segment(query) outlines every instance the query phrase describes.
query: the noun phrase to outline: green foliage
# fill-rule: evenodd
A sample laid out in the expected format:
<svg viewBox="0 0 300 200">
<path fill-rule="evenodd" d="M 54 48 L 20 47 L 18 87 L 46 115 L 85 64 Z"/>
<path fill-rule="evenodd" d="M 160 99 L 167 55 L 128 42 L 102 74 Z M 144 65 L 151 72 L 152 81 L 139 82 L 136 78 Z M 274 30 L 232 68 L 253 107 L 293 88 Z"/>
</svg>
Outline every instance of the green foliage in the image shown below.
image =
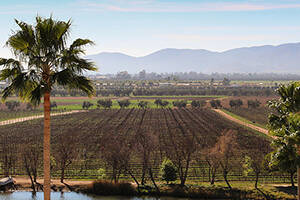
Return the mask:
<svg viewBox="0 0 300 200">
<path fill-rule="evenodd" d="M 148 104 L 148 102 L 146 101 L 140 101 L 138 104 L 139 107 L 143 109 L 147 108 Z"/>
<path fill-rule="evenodd" d="M 253 172 L 252 165 L 253 160 L 251 159 L 252 158 L 246 155 L 244 158 L 242 165 L 243 169 L 243 173 L 246 177 L 247 176 L 251 173 Z"/>
<path fill-rule="evenodd" d="M 231 108 L 236 107 L 234 108 L 241 107 L 243 105 L 243 101 L 240 99 L 236 99 L 234 100 L 230 100 L 229 104 Z"/>
<path fill-rule="evenodd" d="M 222 108 L 221 101 L 217 99 L 215 100 L 211 100 L 210 103 L 211 107 L 216 108 L 214 109 L 221 108 L 221 106 Z"/>
<path fill-rule="evenodd" d="M 254 109 L 258 108 L 261 104 L 261 102 L 256 99 L 254 100 L 248 100 L 247 102 L 248 108 L 253 108 Z"/>
<path fill-rule="evenodd" d="M 84 109 L 88 109 L 87 110 L 92 106 L 93 106 L 93 103 L 92 103 L 88 101 L 84 101 L 82 105 L 83 110 Z"/>
<path fill-rule="evenodd" d="M 97 107 L 101 107 L 101 106 L 105 108 L 106 109 L 110 109 L 112 105 L 112 100 L 110 99 L 101 99 L 97 101 Z"/>
<path fill-rule="evenodd" d="M 56 101 L 52 101 L 54 102 L 51 102 L 50 106 L 51 110 L 53 108 L 57 108 L 57 104 Z"/>
<path fill-rule="evenodd" d="M 10 101 L 5 102 L 6 107 L 11 111 L 15 110 L 16 108 L 20 106 L 20 103 L 21 102 L 12 100 Z"/>
<path fill-rule="evenodd" d="M 154 102 L 155 105 L 156 103 L 157 107 L 161 106 L 159 107 L 165 107 L 169 105 L 169 102 L 161 99 L 156 99 Z"/>
<path fill-rule="evenodd" d="M 172 161 L 168 159 L 164 159 L 162 163 L 160 168 L 160 172 L 162 180 L 166 181 L 167 183 L 167 184 L 171 181 L 176 181 L 177 179 L 177 170 L 175 166 Z"/>
<path fill-rule="evenodd" d="M 86 189 L 88 190 L 87 192 L 98 195 L 116 195 L 133 196 L 137 194 L 137 192 L 133 185 L 130 183 L 114 183 L 106 181 L 94 181 L 90 188 Z"/>
<path fill-rule="evenodd" d="M 206 101 L 204 100 L 194 100 L 191 102 L 191 106 L 194 107 L 204 107 L 206 105 Z"/>
<path fill-rule="evenodd" d="M 0 58 L 0 65 L 2 68 L 0 75 L 0 81 L 9 81 L 9 85 L 2 91 L 2 98 L 4 99 L 13 94 L 17 94 L 22 100 L 28 100 L 34 105 L 40 104 L 42 96 L 46 93 L 50 93 L 54 85 L 60 85 L 69 89 L 78 89 L 91 96 L 94 92 L 93 83 L 83 75 L 83 72 L 96 70 L 93 63 L 80 57 L 85 53 L 83 47 L 94 43 L 87 39 L 77 39 L 68 47 L 66 46 L 68 37 L 70 32 L 71 22 L 70 20 L 66 22 L 62 21 L 57 21 L 52 18 L 44 18 L 37 16 L 35 25 L 31 25 L 21 21 L 15 20 L 19 28 L 18 30 L 14 31 L 6 43 L 7 46 L 11 49 L 17 59 L 11 59 Z"/>
<path fill-rule="evenodd" d="M 120 107 L 120 108 L 124 108 L 129 107 L 129 106 L 131 103 L 128 99 L 126 100 L 122 100 L 118 101 L 118 103 Z"/>
<path fill-rule="evenodd" d="M 106 170 L 104 168 L 100 168 L 97 170 L 98 178 L 99 179 L 101 180 L 106 179 Z"/>
<path fill-rule="evenodd" d="M 172 102 L 173 106 L 177 107 L 178 108 L 185 108 L 187 104 L 187 101 L 183 100 L 176 100 L 178 101 L 174 101 Z"/>
</svg>

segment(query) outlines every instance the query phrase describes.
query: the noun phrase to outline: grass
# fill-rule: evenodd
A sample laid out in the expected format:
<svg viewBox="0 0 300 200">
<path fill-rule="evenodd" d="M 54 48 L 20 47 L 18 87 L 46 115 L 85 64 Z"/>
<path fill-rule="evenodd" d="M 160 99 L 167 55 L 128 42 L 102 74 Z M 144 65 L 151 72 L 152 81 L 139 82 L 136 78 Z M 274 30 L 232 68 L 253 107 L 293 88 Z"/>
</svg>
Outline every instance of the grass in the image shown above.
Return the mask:
<svg viewBox="0 0 300 200">
<path fill-rule="evenodd" d="M 251 121 L 247 119 L 233 113 L 225 109 L 222 109 L 222 111 L 231 116 L 246 123 L 254 125 L 262 128 L 266 128 L 266 126 L 258 123 L 254 123 Z"/>
<path fill-rule="evenodd" d="M 63 105 L 59 105 L 60 102 L 67 102 L 58 100 L 56 102 L 58 103 L 58 107 L 57 109 L 77 110 L 79 110 L 83 109 L 82 106 L 83 101 L 88 101 L 95 104 L 88 109 L 97 109 L 97 100 L 84 100 L 80 99 L 82 100 L 77 102 L 79 103 Z M 140 101 L 144 101 L 148 102 L 148 104 L 147 108 L 161 108 L 157 106 L 154 102 L 156 100 L 130 100 L 130 106 L 126 108 L 128 109 L 135 108 L 139 108 L 138 104 Z M 118 104 L 118 100 L 112 100 L 112 105 L 111 109 L 120 109 L 120 107 Z M 169 103 L 169 105 L 165 107 L 167 108 L 173 108 L 173 104 L 171 103 L 176 99 L 167 99 L 164 101 L 168 101 Z M 187 104 L 189 104 L 193 101 L 189 100 L 188 99 Z"/>
<path fill-rule="evenodd" d="M 142 186 L 138 188 L 133 186 L 132 184 L 123 182 L 119 183 L 113 183 L 106 181 L 96 181 L 84 189 L 83 188 L 83 192 L 100 195 L 117 195 L 130 196 L 137 195 L 160 196 L 166 196 L 179 197 L 190 198 L 213 199 L 264 199 L 266 196 L 270 199 L 295 199 L 295 192 L 296 188 L 286 187 L 285 186 L 279 187 L 275 187 L 271 185 L 259 185 L 259 190 L 255 189 L 253 184 L 249 185 L 249 183 L 241 182 L 232 183 L 232 190 L 228 189 L 224 182 L 218 183 L 214 185 L 210 185 L 209 183 L 188 183 L 183 187 L 175 183 L 169 185 L 159 182 L 157 183 L 159 187 L 159 191 L 156 190 L 152 184 L 146 186 Z"/>
</svg>

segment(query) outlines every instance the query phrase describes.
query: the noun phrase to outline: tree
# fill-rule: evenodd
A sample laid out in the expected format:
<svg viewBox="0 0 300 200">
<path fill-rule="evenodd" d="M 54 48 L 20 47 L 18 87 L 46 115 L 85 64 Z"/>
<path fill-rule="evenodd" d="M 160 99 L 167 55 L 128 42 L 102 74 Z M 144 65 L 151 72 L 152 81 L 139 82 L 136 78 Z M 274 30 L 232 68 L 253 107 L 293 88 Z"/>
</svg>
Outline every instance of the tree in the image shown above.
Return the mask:
<svg viewBox="0 0 300 200">
<path fill-rule="evenodd" d="M 221 107 L 222 107 L 221 102 L 221 101 L 217 99 L 218 100 L 211 100 L 210 103 L 211 107 L 215 109 L 217 109 Z"/>
<path fill-rule="evenodd" d="M 2 92 L 2 98 L 5 99 L 9 96 L 15 93 L 22 99 L 28 100 L 35 105 L 40 104 L 42 96 L 44 99 L 44 165 L 44 200 L 50 200 L 50 184 L 51 180 L 50 173 L 50 96 L 54 85 L 61 85 L 70 89 L 77 89 L 81 90 L 90 96 L 94 93 L 94 89 L 90 80 L 83 76 L 83 71 L 96 70 L 93 63 L 80 57 L 85 52 L 83 47 L 89 44 L 94 44 L 89 39 L 77 39 L 67 48 L 67 41 L 70 31 L 71 21 L 57 21 L 52 18 L 44 18 L 37 16 L 35 25 L 32 25 L 16 20 L 19 29 L 10 36 L 6 44 L 12 51 L 17 59 L 10 59 L 0 58 L 0 65 L 4 68 L 1 70 L 0 81 L 8 80 L 9 84 Z"/>
<path fill-rule="evenodd" d="M 223 86 L 229 86 L 230 84 L 230 80 L 229 79 L 224 77 L 223 81 L 222 82 Z"/>
<path fill-rule="evenodd" d="M 172 161 L 166 158 L 167 159 L 164 159 L 161 165 L 160 170 L 161 175 L 162 179 L 162 180 L 166 181 L 167 184 L 172 181 L 176 181 L 177 179 L 177 170 L 175 166 Z"/>
<path fill-rule="evenodd" d="M 255 109 L 259 107 L 261 103 L 261 102 L 256 99 L 257 100 L 249 100 L 247 101 L 248 107 L 248 108 L 252 108 Z"/>
<path fill-rule="evenodd" d="M 156 99 L 154 102 L 154 104 L 158 105 L 156 106 L 158 107 L 162 105 L 162 100 L 160 99 Z"/>
<path fill-rule="evenodd" d="M 229 103 L 230 107 L 233 107 L 231 108 L 235 107 L 235 108 L 239 107 L 243 105 L 243 101 L 240 99 L 236 99 L 234 100 L 230 100 Z"/>
<path fill-rule="evenodd" d="M 300 169 L 299 165 L 298 160 L 300 149 L 300 140 L 299 136 L 300 118 L 299 114 L 300 108 L 300 82 L 294 82 L 287 85 L 280 85 L 277 91 L 280 99 L 269 102 L 269 107 L 275 111 L 269 116 L 269 129 L 270 133 L 276 137 L 273 142 L 276 149 L 275 150 L 280 156 L 276 157 L 279 161 L 285 163 L 286 157 L 281 155 L 288 154 L 292 159 L 292 163 L 297 163 L 297 176 L 298 184 L 300 181 Z M 293 147 L 297 146 L 297 150 L 298 156 L 293 156 L 294 152 Z M 298 199 L 300 199 L 300 188 L 298 185 Z"/>
<path fill-rule="evenodd" d="M 146 101 L 140 101 L 138 104 L 139 107 L 143 109 L 147 108 L 148 104 L 148 102 Z"/>
<path fill-rule="evenodd" d="M 12 101 L 14 100 L 5 102 L 6 107 L 11 111 L 13 111 L 18 107 L 20 106 L 20 102 L 16 101 Z"/>
<path fill-rule="evenodd" d="M 120 107 L 120 108 L 124 108 L 129 107 L 129 106 L 131 103 L 128 99 L 126 100 L 119 100 L 118 103 Z"/>
<path fill-rule="evenodd" d="M 219 137 L 217 142 L 212 150 L 212 154 L 219 158 L 219 163 L 223 173 L 223 177 L 227 185 L 231 190 L 232 188 L 228 180 L 228 175 L 232 170 L 232 169 L 238 165 L 240 161 L 237 159 L 239 156 L 240 152 L 240 148 L 237 142 L 237 138 L 236 133 L 234 130 L 225 130 L 220 137 Z"/>
<path fill-rule="evenodd" d="M 97 101 L 97 107 L 101 107 L 101 106 L 105 108 L 106 109 L 110 109 L 112 105 L 112 100 L 110 99 L 102 99 L 104 100 L 101 99 Z"/>
<path fill-rule="evenodd" d="M 185 108 L 187 104 L 188 103 L 184 100 L 176 100 L 178 101 L 173 101 L 173 106 L 177 107 L 178 108 Z"/>
<path fill-rule="evenodd" d="M 88 110 L 92 105 L 93 107 L 93 103 L 92 103 L 88 101 L 84 101 L 82 105 L 82 108 Z"/>
<path fill-rule="evenodd" d="M 77 157 L 78 153 L 78 149 L 74 146 L 75 140 L 76 142 L 75 137 L 73 134 L 71 135 L 67 133 L 66 134 L 62 133 L 57 138 L 55 143 L 56 145 L 54 149 L 54 157 L 58 167 L 60 169 L 61 173 L 61 177 L 60 179 L 61 183 L 64 183 L 65 171 L 68 166 L 71 165 L 74 160 Z M 74 133 L 76 132 L 75 130 Z"/>
</svg>

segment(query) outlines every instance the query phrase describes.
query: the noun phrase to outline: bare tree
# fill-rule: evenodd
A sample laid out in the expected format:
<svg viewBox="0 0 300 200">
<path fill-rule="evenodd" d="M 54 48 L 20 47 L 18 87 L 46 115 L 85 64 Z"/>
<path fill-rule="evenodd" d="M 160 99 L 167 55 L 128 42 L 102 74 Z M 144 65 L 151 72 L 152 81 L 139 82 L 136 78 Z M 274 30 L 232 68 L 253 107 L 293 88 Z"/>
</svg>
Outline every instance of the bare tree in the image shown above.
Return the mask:
<svg viewBox="0 0 300 200">
<path fill-rule="evenodd" d="M 35 185 L 40 186 L 42 185 L 37 182 L 38 170 L 42 163 L 42 149 L 41 142 L 33 141 L 31 141 L 24 145 L 21 152 L 21 159 L 26 172 L 31 182 L 31 186 L 33 190 L 33 192 L 36 192 L 36 188 Z"/>
<path fill-rule="evenodd" d="M 222 135 L 218 138 L 217 142 L 214 147 L 211 151 L 211 154 L 215 156 L 219 159 L 219 163 L 222 170 L 223 177 L 227 185 L 230 189 L 232 189 L 231 185 L 229 183 L 228 178 L 228 174 L 232 171 L 234 167 L 236 167 L 240 164 L 240 160 L 238 159 L 240 156 L 240 148 L 237 142 L 237 140 L 236 131 L 229 129 L 224 131 L 223 131 Z"/>
<path fill-rule="evenodd" d="M 16 163 L 17 159 L 17 151 L 15 143 L 14 138 L 8 135 L 2 135 L 0 139 L 0 161 L 4 172 L 4 176 L 8 177 L 8 176 L 12 174 L 12 170 Z"/>
<path fill-rule="evenodd" d="M 76 137 L 74 134 L 70 134 L 70 132 L 66 133 L 62 133 L 58 136 L 55 139 L 55 143 L 54 154 L 53 154 L 56 161 L 57 167 L 61 170 L 61 174 L 60 180 L 62 184 L 64 181 L 66 168 L 72 164 L 72 163 L 76 158 L 78 154 L 78 152 L 76 146 Z"/>
</svg>

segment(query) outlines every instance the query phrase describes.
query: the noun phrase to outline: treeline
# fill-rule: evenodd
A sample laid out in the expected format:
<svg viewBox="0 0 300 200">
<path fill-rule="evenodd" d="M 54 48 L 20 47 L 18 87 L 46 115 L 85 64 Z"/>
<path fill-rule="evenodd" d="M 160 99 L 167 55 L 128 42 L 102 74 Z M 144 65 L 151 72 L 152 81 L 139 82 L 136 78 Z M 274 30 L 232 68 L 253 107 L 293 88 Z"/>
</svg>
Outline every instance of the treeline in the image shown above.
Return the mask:
<svg viewBox="0 0 300 200">
<path fill-rule="evenodd" d="M 211 95 L 234 96 L 270 96 L 275 95 L 275 87 L 199 87 L 195 88 L 191 87 L 177 87 L 168 86 L 164 87 L 160 87 L 154 88 L 155 87 L 143 88 L 135 88 L 131 87 L 127 88 L 106 88 L 96 89 L 96 96 L 115 96 L 119 97 L 126 96 L 132 96 L 130 95 L 137 96 L 180 96 L 191 95 L 189 96 L 198 95 Z M 79 91 L 70 91 L 61 89 L 59 90 L 53 90 L 52 93 L 53 96 L 86 96 L 85 94 Z"/>
<path fill-rule="evenodd" d="M 109 79 L 124 80 L 212 80 L 210 79 L 218 80 L 222 80 L 225 78 L 232 80 L 240 80 L 247 81 L 262 80 L 260 81 L 266 80 L 271 81 L 294 80 L 300 80 L 300 74 L 289 74 L 267 73 L 215 73 L 207 74 L 196 72 L 190 71 L 192 72 L 185 72 L 163 73 L 155 73 L 153 72 L 149 73 L 143 70 L 136 74 L 130 74 L 126 71 L 123 71 L 116 74 L 112 74 L 100 75 Z M 95 78 L 98 76 L 96 75 L 89 77 Z"/>
</svg>

